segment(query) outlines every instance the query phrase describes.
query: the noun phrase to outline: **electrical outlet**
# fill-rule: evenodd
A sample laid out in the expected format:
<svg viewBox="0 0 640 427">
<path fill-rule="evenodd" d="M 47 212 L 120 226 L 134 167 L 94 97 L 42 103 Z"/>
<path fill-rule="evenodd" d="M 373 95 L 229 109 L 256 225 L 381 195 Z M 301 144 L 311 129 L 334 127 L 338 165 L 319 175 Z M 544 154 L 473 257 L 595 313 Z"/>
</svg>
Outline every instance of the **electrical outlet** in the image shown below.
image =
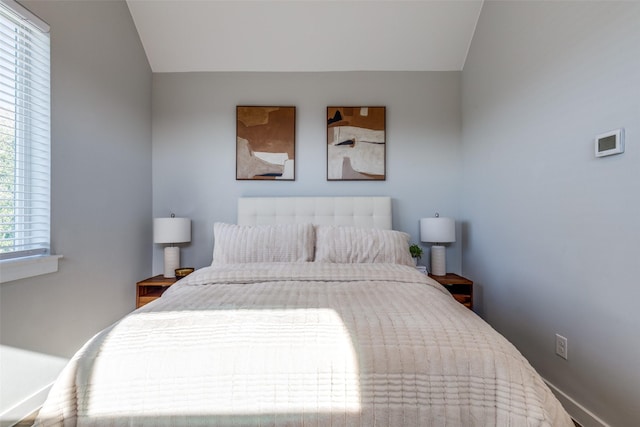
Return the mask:
<svg viewBox="0 0 640 427">
<path fill-rule="evenodd" d="M 568 347 L 567 338 L 558 334 L 556 334 L 556 354 L 561 357 L 567 360 L 568 360 Z"/>
</svg>

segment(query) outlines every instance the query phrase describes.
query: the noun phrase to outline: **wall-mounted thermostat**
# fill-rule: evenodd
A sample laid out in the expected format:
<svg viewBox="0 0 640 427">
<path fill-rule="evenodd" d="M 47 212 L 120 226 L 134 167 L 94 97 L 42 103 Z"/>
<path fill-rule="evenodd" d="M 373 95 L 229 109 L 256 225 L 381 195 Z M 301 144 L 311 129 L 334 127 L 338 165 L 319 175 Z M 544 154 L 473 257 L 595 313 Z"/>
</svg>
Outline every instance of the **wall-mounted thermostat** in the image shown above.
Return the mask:
<svg viewBox="0 0 640 427">
<path fill-rule="evenodd" d="M 624 128 L 613 130 L 596 136 L 595 141 L 595 157 L 601 157 L 623 153 L 624 151 Z"/>
</svg>

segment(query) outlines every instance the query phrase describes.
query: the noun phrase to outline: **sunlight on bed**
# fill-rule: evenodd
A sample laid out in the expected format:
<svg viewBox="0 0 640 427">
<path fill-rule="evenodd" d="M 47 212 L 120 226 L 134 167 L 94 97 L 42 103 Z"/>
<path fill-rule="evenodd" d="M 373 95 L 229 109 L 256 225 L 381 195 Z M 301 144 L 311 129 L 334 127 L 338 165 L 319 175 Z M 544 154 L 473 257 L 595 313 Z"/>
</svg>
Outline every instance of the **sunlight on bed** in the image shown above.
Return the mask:
<svg viewBox="0 0 640 427">
<path fill-rule="evenodd" d="M 235 309 L 231 307 L 216 311 L 143 312 L 131 315 L 118 324 L 113 332 L 126 328 L 128 333 L 111 333 L 94 352 L 98 354 L 89 378 L 83 380 L 92 383 L 84 411 L 90 418 L 118 415 L 134 416 L 152 413 L 156 415 L 196 414 L 203 415 L 298 413 L 342 411 L 355 413 L 361 409 L 357 358 L 348 330 L 337 313 L 329 309 L 273 309 L 255 310 Z"/>
</svg>

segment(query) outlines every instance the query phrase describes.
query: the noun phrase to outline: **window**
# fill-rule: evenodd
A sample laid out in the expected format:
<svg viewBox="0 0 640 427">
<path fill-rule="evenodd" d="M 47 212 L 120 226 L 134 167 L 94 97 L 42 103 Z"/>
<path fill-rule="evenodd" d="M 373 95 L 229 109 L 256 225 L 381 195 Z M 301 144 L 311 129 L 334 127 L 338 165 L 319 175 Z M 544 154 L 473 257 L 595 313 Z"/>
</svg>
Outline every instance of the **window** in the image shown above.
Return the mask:
<svg viewBox="0 0 640 427">
<path fill-rule="evenodd" d="M 37 255 L 48 255 L 50 248 L 50 46 L 48 26 L 12 0 L 1 0 L 0 5 L 0 261 Z"/>
</svg>

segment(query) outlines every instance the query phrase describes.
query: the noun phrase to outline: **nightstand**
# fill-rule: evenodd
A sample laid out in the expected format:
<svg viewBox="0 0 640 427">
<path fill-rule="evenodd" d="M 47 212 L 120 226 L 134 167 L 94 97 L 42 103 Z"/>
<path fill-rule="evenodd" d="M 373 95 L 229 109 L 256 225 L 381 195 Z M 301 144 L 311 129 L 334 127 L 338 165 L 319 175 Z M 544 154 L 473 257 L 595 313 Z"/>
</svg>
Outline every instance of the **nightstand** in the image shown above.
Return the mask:
<svg viewBox="0 0 640 427">
<path fill-rule="evenodd" d="M 453 295 L 456 300 L 472 310 L 473 308 L 473 281 L 453 273 L 448 273 L 443 276 L 436 276 L 429 274 L 429 277 L 435 280 L 442 285 Z"/>
<path fill-rule="evenodd" d="M 155 276 L 136 283 L 136 308 L 141 307 L 150 302 L 158 298 L 172 285 L 177 281 L 177 278 L 165 278 L 162 274 Z"/>
</svg>

